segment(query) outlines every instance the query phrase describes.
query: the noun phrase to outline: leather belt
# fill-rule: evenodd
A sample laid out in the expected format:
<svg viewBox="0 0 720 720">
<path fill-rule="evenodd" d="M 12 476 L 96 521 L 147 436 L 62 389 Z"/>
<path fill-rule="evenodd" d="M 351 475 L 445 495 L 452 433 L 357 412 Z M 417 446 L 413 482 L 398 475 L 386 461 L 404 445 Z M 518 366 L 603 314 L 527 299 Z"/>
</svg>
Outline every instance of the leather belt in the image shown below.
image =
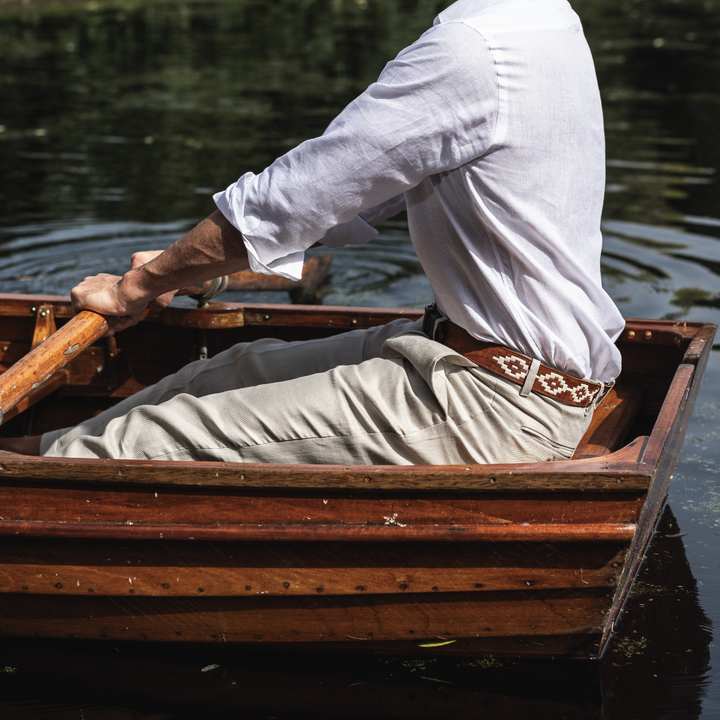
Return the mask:
<svg viewBox="0 0 720 720">
<path fill-rule="evenodd" d="M 466 331 L 443 316 L 434 304 L 425 308 L 423 331 L 429 337 L 444 344 L 473 362 L 495 374 L 522 387 L 521 394 L 528 395 L 531 391 L 578 407 L 587 407 L 612 387 L 613 383 L 607 384 L 574 377 L 504 346 L 481 341 L 473 337 Z"/>
</svg>

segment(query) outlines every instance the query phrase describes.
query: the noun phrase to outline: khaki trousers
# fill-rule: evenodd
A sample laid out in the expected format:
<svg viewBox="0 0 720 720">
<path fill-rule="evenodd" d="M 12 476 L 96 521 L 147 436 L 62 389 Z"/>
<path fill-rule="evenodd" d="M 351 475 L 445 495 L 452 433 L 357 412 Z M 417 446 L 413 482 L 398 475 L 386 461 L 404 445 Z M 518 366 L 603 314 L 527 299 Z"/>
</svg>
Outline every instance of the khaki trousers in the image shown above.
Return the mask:
<svg viewBox="0 0 720 720">
<path fill-rule="evenodd" d="M 521 398 L 520 387 L 477 366 L 449 348 L 424 336 L 420 323 L 401 319 L 372 329 L 352 331 L 332 338 L 288 343 L 273 339 L 240 344 L 210 359 L 197 361 L 75 428 L 50 432 L 42 437 L 41 453 L 50 456 L 170 460 L 212 460 L 233 462 L 336 464 L 441 464 L 504 463 L 569 459 L 590 422 L 592 411 L 558 402 L 534 393 Z"/>
</svg>

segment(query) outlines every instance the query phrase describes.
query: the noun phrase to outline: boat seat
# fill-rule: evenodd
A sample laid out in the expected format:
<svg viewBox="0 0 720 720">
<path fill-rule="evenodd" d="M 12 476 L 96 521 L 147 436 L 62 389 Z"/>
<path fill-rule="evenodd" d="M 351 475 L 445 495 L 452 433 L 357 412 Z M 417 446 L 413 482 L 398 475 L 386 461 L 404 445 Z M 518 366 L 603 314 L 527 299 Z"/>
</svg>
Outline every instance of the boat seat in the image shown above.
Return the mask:
<svg viewBox="0 0 720 720">
<path fill-rule="evenodd" d="M 587 459 L 605 455 L 617 450 L 626 444 L 627 436 L 642 404 L 643 391 L 641 387 L 619 385 L 610 390 L 600 405 L 595 411 L 590 425 L 573 455 L 573 459 Z"/>
</svg>

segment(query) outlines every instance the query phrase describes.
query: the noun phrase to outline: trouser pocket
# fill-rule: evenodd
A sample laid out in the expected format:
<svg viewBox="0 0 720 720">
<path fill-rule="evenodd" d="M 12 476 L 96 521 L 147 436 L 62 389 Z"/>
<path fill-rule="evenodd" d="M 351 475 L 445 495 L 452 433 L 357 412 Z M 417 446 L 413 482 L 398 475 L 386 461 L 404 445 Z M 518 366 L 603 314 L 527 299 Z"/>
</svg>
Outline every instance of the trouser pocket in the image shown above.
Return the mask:
<svg viewBox="0 0 720 720">
<path fill-rule="evenodd" d="M 554 441 L 542 432 L 534 428 L 522 425 L 521 430 L 529 441 L 536 445 L 538 452 L 544 456 L 538 458 L 539 461 L 552 460 L 568 460 L 572 458 L 575 450 L 575 446 L 571 447 Z"/>
</svg>

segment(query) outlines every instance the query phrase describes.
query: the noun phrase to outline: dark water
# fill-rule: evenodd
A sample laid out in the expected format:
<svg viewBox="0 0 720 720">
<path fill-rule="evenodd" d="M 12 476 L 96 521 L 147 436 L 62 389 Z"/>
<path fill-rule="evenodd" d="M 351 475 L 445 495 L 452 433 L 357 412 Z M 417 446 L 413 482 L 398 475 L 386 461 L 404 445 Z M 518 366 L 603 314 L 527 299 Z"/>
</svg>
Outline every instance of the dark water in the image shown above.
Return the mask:
<svg viewBox="0 0 720 720">
<path fill-rule="evenodd" d="M 84 275 L 100 271 L 123 272 L 134 249 L 165 246 L 214 209 L 210 196 L 248 170 L 258 171 L 291 146 L 321 131 L 341 108 L 376 77 L 384 62 L 428 27 L 445 2 L 421 0 L 294 0 L 215 2 L 6 2 L 0 4 L 0 292 L 65 293 Z M 557 662 L 515 666 L 509 663 L 325 659 L 257 652 L 242 655 L 216 648 L 158 650 L 4 641 L 0 644 L 0 715 L 19 718 L 326 717 L 337 715 L 376 717 L 720 718 L 720 654 L 711 637 L 720 618 L 720 352 L 714 350 L 671 489 L 667 514 L 650 550 L 647 569 L 617 630 L 612 650 L 602 663 L 573 668 Z M 575 4 L 596 58 L 606 116 L 608 163 L 603 267 L 606 286 L 625 315 L 720 322 L 720 133 L 720 0 L 577 0 Z M 386 225 L 371 246 L 337 250 L 325 303 L 417 307 L 427 302 L 431 294 L 401 219 Z M 262 299 L 285 302 L 286 296 L 266 295 Z"/>
</svg>

